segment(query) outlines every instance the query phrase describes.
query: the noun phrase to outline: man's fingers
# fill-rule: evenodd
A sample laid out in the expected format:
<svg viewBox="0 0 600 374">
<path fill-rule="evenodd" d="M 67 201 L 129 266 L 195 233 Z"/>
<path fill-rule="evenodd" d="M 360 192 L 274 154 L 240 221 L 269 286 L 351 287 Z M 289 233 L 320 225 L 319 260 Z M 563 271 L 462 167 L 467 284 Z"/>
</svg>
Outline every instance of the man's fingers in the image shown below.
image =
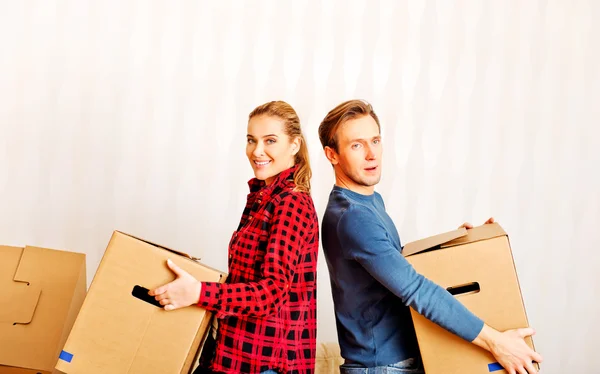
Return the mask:
<svg viewBox="0 0 600 374">
<path fill-rule="evenodd" d="M 529 374 L 536 374 L 538 373 L 533 364 L 534 363 L 527 363 L 525 366 L 526 369 Z"/>
<path fill-rule="evenodd" d="M 523 338 L 535 335 L 535 330 L 532 328 L 522 328 L 517 330 L 518 335 Z"/>
<path fill-rule="evenodd" d="M 539 363 L 543 362 L 543 358 L 540 353 L 534 352 L 533 351 L 532 357 L 535 362 Z"/>
<path fill-rule="evenodd" d="M 173 304 L 169 304 L 167 305 L 163 308 L 167 311 L 171 311 L 177 308 L 174 307 L 176 306 L 171 305 Z"/>
<path fill-rule="evenodd" d="M 461 228 L 472 229 L 473 227 L 473 225 L 468 222 L 466 222 L 459 226 L 459 230 Z M 493 217 L 491 217 L 483 224 L 490 224 L 495 223 L 495 221 Z"/>
<path fill-rule="evenodd" d="M 170 300 L 166 298 L 164 299 L 159 300 L 159 302 L 162 306 L 166 306 L 166 305 L 170 304 Z"/>
<path fill-rule="evenodd" d="M 519 374 L 528 374 L 526 369 L 523 367 L 518 367 L 516 371 Z"/>
</svg>

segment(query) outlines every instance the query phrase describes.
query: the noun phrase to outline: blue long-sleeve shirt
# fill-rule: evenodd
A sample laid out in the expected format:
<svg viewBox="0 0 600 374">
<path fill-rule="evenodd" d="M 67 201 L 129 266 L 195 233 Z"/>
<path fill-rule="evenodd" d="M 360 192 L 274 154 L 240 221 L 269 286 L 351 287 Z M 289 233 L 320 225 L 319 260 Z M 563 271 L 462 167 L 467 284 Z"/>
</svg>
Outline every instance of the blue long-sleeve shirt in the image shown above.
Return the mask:
<svg viewBox="0 0 600 374">
<path fill-rule="evenodd" d="M 338 337 L 342 355 L 345 359 L 369 367 L 391 364 L 412 357 L 419 357 L 419 350 L 408 305 L 427 318 L 453 333 L 468 341 L 473 341 L 483 328 L 483 321 L 474 315 L 444 289 L 417 273 L 401 254 L 402 248 L 397 229 L 385 210 L 381 194 L 363 195 L 334 185 L 323 220 L 322 227 L 323 248 L 329 271 L 334 302 Z"/>
</svg>

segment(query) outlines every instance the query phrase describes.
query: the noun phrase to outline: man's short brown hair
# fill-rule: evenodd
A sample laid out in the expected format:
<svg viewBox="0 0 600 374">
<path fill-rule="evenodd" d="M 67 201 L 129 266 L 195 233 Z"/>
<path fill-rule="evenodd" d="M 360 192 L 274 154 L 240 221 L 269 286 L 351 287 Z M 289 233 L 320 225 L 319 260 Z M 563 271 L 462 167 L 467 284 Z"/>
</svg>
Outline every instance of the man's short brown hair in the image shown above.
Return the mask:
<svg viewBox="0 0 600 374">
<path fill-rule="evenodd" d="M 371 105 L 367 102 L 363 100 L 349 100 L 338 105 L 328 113 L 319 126 L 319 137 L 323 148 L 329 147 L 338 152 L 337 136 L 337 132 L 340 126 L 347 121 L 352 119 L 359 118 L 366 115 L 370 115 L 375 121 L 380 131 L 380 125 L 379 120 Z"/>
</svg>

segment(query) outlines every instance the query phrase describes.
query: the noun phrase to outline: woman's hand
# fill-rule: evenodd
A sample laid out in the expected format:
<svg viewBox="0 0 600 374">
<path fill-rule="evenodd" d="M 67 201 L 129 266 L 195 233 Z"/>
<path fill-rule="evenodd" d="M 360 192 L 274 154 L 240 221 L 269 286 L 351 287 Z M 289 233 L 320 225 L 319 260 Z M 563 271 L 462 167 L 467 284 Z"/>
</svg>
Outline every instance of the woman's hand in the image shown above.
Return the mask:
<svg viewBox="0 0 600 374">
<path fill-rule="evenodd" d="M 149 291 L 149 295 L 154 296 L 157 301 L 168 311 L 190 306 L 199 302 L 201 291 L 201 283 L 188 273 L 176 265 L 169 259 L 166 261 L 169 268 L 177 277 L 174 281 L 157 288 Z"/>
</svg>

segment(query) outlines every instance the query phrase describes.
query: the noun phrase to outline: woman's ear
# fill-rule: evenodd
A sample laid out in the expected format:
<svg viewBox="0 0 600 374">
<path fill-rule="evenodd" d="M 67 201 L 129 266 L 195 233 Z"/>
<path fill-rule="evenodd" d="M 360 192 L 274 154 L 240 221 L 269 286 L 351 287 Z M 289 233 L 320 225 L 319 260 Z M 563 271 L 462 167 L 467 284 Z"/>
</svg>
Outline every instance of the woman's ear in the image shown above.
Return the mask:
<svg viewBox="0 0 600 374">
<path fill-rule="evenodd" d="M 293 157 L 294 156 L 299 152 L 302 140 L 300 137 L 296 137 L 292 142 L 291 148 L 292 152 Z"/>
</svg>

